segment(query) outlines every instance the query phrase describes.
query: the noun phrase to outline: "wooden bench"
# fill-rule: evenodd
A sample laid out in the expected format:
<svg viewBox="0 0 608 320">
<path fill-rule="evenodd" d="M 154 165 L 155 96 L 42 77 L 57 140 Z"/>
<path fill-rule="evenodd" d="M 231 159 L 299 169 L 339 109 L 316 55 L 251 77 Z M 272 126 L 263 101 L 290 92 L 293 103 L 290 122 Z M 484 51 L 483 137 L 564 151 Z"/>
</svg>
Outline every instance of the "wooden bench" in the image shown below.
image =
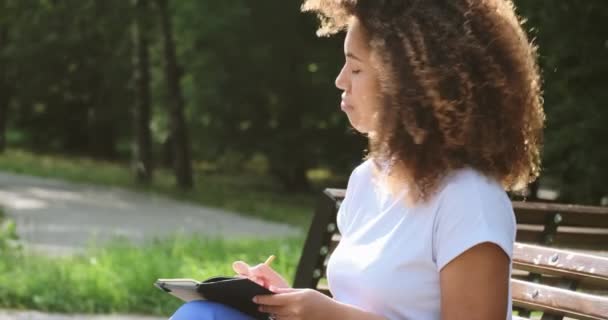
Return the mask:
<svg viewBox="0 0 608 320">
<path fill-rule="evenodd" d="M 514 310 L 521 314 L 513 319 L 525 319 L 521 315 L 528 317 L 530 311 L 542 311 L 542 320 L 562 319 L 565 317 L 577 319 L 608 319 L 608 297 L 602 295 L 602 291 L 608 291 L 608 258 L 596 255 L 548 247 L 547 245 L 566 245 L 576 247 L 608 249 L 608 241 L 600 242 L 606 235 L 600 227 L 608 229 L 608 211 L 603 208 L 578 206 L 513 202 L 518 222 L 518 241 L 514 247 L 513 266 L 514 270 L 511 285 Z M 340 240 L 336 224 L 336 214 L 345 194 L 343 189 L 326 189 L 319 202 L 313 218 L 299 263 L 294 282 L 294 287 L 303 288 L 313 288 L 330 295 L 329 291 L 323 280 L 328 259 Z M 520 222 L 524 225 L 537 226 L 542 225 L 542 228 L 529 228 L 520 234 Z M 523 243 L 521 242 L 541 242 L 543 246 Z M 574 291 L 578 288 L 589 292 Z M 572 229 L 560 230 L 561 226 Z M 576 240 L 584 242 L 583 246 Z"/>
<path fill-rule="evenodd" d="M 608 251 L 608 207 L 602 207 L 533 202 L 512 201 L 518 224 L 517 241 L 535 243 L 551 246 L 596 250 L 600 248 Z"/>
</svg>

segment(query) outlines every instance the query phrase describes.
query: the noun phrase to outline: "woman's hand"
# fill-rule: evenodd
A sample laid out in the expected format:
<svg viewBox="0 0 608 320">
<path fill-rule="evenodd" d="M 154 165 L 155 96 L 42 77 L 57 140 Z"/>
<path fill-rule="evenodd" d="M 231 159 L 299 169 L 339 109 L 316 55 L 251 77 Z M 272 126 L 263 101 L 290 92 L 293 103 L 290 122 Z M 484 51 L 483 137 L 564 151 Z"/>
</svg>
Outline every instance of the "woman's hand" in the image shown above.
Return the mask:
<svg viewBox="0 0 608 320">
<path fill-rule="evenodd" d="M 248 278 L 253 281 L 267 288 L 273 287 L 278 288 L 289 288 L 290 286 L 286 280 L 278 273 L 266 264 L 259 264 L 255 266 L 251 267 L 246 263 L 242 261 L 235 261 L 232 266 L 234 271 L 240 276 Z"/>
<path fill-rule="evenodd" d="M 259 309 L 261 312 L 270 313 L 273 319 L 288 319 L 293 320 L 316 319 L 335 319 L 339 318 L 340 314 L 339 310 L 340 306 L 336 301 L 325 295 L 315 290 L 309 289 L 303 289 L 281 288 L 270 287 L 270 290 L 276 294 L 272 295 L 259 295 L 254 298 L 254 302 L 260 305 Z"/>
</svg>

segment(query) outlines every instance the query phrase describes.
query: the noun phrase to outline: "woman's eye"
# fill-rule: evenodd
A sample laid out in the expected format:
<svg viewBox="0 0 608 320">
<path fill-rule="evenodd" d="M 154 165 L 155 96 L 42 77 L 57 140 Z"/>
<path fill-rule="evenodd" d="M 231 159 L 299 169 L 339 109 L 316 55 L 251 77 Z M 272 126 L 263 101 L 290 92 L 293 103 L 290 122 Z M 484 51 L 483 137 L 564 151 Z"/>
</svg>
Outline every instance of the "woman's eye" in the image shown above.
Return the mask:
<svg viewBox="0 0 608 320">
<path fill-rule="evenodd" d="M 362 71 L 360 70 L 356 69 L 358 70 L 352 70 L 351 73 L 354 74 L 358 74 Z"/>
</svg>

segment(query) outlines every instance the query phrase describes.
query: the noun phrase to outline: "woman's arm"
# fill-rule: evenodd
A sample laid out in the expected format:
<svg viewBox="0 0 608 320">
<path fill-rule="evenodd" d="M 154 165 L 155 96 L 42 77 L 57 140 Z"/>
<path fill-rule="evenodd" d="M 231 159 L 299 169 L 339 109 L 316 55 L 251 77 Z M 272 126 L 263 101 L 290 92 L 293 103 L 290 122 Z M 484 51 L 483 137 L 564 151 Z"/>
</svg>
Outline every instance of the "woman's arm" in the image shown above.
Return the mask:
<svg viewBox="0 0 608 320">
<path fill-rule="evenodd" d="M 334 319 L 357 320 L 388 320 L 383 317 L 376 314 L 371 313 L 351 305 L 341 303 L 334 300 L 337 305 L 335 309 L 336 313 L 330 317 L 326 317 L 329 319 Z"/>
<path fill-rule="evenodd" d="M 506 319 L 508 311 L 510 259 L 500 247 L 492 243 L 487 242 L 475 246 L 466 251 L 450 262 L 440 271 L 441 305 L 442 320 L 458 320 L 465 319 L 469 320 L 482 319 Z"/>
<path fill-rule="evenodd" d="M 276 288 L 271 287 L 271 291 L 276 293 L 273 295 L 259 295 L 254 298 L 254 302 L 259 304 L 259 310 L 268 313 L 273 314 L 276 319 L 309 320 L 326 319 L 363 320 L 387 320 L 375 314 L 363 310 L 337 301 L 316 290 L 310 289 Z"/>
</svg>

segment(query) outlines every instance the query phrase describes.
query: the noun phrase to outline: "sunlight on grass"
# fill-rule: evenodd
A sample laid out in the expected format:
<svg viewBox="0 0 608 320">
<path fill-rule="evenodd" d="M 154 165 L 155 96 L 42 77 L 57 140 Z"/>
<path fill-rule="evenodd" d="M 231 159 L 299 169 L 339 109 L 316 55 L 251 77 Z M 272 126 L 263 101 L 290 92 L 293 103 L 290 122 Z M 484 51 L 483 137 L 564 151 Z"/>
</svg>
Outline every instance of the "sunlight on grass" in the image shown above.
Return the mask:
<svg viewBox="0 0 608 320">
<path fill-rule="evenodd" d="M 288 279 L 293 279 L 303 243 L 303 239 L 299 238 L 266 240 L 225 240 L 178 236 L 169 239 L 153 241 L 142 247 L 134 247 L 125 242 L 118 240 L 102 248 L 90 248 L 86 254 L 74 257 L 56 258 L 28 255 L 16 252 L 4 253 L 0 263 L 0 308 L 27 309 L 73 313 L 108 313 L 112 312 L 152 314 L 167 316 L 180 305 L 180 301 L 153 286 L 154 281 L 159 278 L 192 278 L 200 280 L 219 275 L 233 275 L 231 265 L 234 260 L 243 260 L 251 264 L 261 263 L 271 254 L 278 256 L 273 264 L 274 268 Z"/>
<path fill-rule="evenodd" d="M 278 255 L 273 266 L 289 279 L 293 278 L 303 243 L 301 238 L 266 240 L 225 240 L 178 236 L 169 239 L 152 241 L 142 247 L 134 247 L 126 241 L 118 240 L 100 248 L 91 245 L 85 254 L 73 257 L 53 258 L 24 253 L 10 244 L 9 231 L 0 248 L 0 308 L 27 309 L 73 313 L 141 313 L 167 316 L 180 305 L 180 301 L 154 287 L 153 283 L 158 278 L 166 277 L 205 279 L 212 276 L 233 274 L 230 267 L 234 260 L 244 260 L 253 264 L 264 261 L 270 254 Z M 230 210 L 261 218 L 288 223 L 305 228 L 308 224 L 314 205 L 314 195 L 289 195 L 279 192 L 274 181 L 268 177 L 252 174 L 229 175 L 212 173 L 210 164 L 197 163 L 196 188 L 188 193 L 175 189 L 172 173 L 166 170 L 156 170 L 153 185 L 144 187 L 134 183 L 129 167 L 123 164 L 80 158 L 40 155 L 18 150 L 9 150 L 0 156 L 0 170 L 37 176 L 64 179 L 72 182 L 121 187 L 168 196 L 178 199 Z"/>
</svg>

